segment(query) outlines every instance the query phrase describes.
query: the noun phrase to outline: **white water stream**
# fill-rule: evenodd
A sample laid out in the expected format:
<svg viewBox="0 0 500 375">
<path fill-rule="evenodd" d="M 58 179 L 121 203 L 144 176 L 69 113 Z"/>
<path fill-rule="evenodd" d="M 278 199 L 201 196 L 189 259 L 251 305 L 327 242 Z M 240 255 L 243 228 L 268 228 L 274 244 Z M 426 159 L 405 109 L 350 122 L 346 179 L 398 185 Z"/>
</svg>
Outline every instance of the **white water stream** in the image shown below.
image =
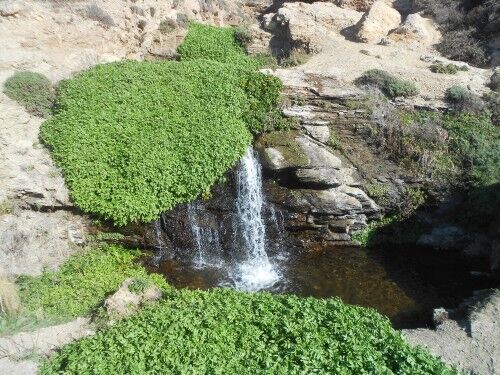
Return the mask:
<svg viewBox="0 0 500 375">
<path fill-rule="evenodd" d="M 241 240 L 243 253 L 235 267 L 232 277 L 237 289 L 258 290 L 271 286 L 279 280 L 279 274 L 270 261 L 265 248 L 266 243 L 265 238 L 266 230 L 262 214 L 264 203 L 262 188 L 262 176 L 261 167 L 256 157 L 254 149 L 250 147 L 238 166 L 237 172 L 236 227 L 236 232 L 237 240 Z"/>
</svg>

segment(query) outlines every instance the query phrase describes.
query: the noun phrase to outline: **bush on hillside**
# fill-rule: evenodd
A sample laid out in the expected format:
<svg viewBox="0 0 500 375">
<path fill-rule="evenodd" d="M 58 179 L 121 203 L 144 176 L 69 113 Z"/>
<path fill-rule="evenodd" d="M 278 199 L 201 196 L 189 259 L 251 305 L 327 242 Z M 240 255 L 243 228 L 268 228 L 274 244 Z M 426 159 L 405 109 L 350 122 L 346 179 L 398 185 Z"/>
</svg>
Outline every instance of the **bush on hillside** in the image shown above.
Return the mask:
<svg viewBox="0 0 500 375">
<path fill-rule="evenodd" d="M 437 49 L 446 56 L 451 59 L 465 61 L 477 66 L 485 66 L 489 64 L 491 57 L 491 50 L 488 45 L 496 30 L 494 25 L 491 21 L 490 15 L 500 11 L 500 7 L 495 0 L 478 1 L 466 0 L 414 0 L 415 11 L 422 11 L 434 17 L 443 35 L 441 43 L 437 44 Z"/>
<path fill-rule="evenodd" d="M 147 307 L 136 315 L 90 337 L 82 339 L 64 347 L 41 367 L 41 375 L 68 373 L 117 374 L 284 374 L 288 375 L 301 374 L 432 374 L 449 375 L 458 373 L 423 349 L 410 346 L 392 326 L 389 320 L 371 309 L 345 305 L 337 298 L 320 299 L 262 293 L 247 293 L 226 289 L 216 289 L 209 291 L 178 290 L 170 292 L 163 301 L 152 307 Z"/>
<path fill-rule="evenodd" d="M 453 64 L 452 63 L 448 64 L 437 63 L 430 66 L 430 70 L 435 73 L 448 74 L 455 74 L 459 71 L 467 71 L 469 68 L 465 65 L 460 66 Z"/>
<path fill-rule="evenodd" d="M 485 109 L 485 105 L 479 96 L 475 94 L 468 89 L 462 86 L 455 85 L 447 89 L 446 94 L 446 98 L 448 102 L 452 105 L 455 110 L 475 113 L 479 113 Z"/>
<path fill-rule="evenodd" d="M 44 75 L 38 73 L 26 71 L 16 73 L 7 79 L 4 85 L 4 93 L 10 98 L 16 101 L 24 107 L 31 114 L 42 117 L 46 117 L 50 116 L 52 107 L 55 99 L 55 92 L 51 83 Z"/>
<path fill-rule="evenodd" d="M 408 81 L 399 79 L 382 70 L 376 69 L 372 69 L 367 71 L 360 77 L 355 80 L 355 83 L 360 86 L 369 86 L 377 88 L 390 98 L 415 96 L 418 92 L 418 90 L 414 84 Z"/>
<path fill-rule="evenodd" d="M 244 54 L 234 38 L 234 30 L 191 24 L 185 42 L 180 48 L 181 62 L 125 62 L 101 65 L 80 74 L 60 84 L 56 115 L 41 127 L 41 139 L 51 148 L 53 156 L 63 170 L 73 200 L 78 207 L 121 225 L 136 221 L 149 222 L 178 204 L 193 200 L 211 188 L 244 154 L 251 141 L 251 132 L 262 132 L 266 116 L 277 108 L 282 83 L 277 78 L 259 73 L 256 69 L 257 63 Z"/>
<path fill-rule="evenodd" d="M 94 3 L 87 7 L 86 12 L 86 17 L 92 20 L 99 22 L 103 27 L 108 28 L 114 26 L 114 22 L 111 16 L 104 10 L 100 7 Z"/>
<path fill-rule="evenodd" d="M 251 30 L 247 27 L 242 26 L 238 26 L 235 30 L 235 38 L 238 43 L 246 50 L 252 42 L 253 40 L 253 36 Z"/>
</svg>

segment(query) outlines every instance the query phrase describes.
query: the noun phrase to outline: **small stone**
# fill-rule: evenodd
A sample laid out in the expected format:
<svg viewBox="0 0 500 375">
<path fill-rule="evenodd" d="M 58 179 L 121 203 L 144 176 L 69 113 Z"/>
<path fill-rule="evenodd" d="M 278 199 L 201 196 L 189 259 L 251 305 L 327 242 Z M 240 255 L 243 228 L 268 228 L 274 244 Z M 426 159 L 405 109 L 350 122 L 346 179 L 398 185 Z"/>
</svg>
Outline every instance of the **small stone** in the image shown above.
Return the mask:
<svg viewBox="0 0 500 375">
<path fill-rule="evenodd" d="M 6 17 L 15 15 L 22 11 L 24 7 L 24 5 L 22 2 L 13 0 L 4 0 L 0 1 L 0 15 Z"/>
</svg>

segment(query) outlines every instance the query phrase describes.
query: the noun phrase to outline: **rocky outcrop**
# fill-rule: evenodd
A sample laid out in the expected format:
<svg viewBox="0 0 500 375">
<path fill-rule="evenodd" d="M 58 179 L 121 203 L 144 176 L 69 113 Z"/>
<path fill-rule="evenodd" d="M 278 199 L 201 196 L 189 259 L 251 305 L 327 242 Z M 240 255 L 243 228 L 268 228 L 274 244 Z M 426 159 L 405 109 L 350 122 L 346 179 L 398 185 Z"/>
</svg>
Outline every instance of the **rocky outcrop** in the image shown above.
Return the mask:
<svg viewBox="0 0 500 375">
<path fill-rule="evenodd" d="M 436 326 L 435 330 L 422 328 L 403 331 L 405 337 L 410 343 L 427 347 L 434 354 L 440 356 L 443 360 L 451 365 L 457 365 L 468 374 L 494 375 L 499 373 L 500 369 L 500 320 L 500 290 L 485 290 L 476 292 L 473 297 L 463 303 L 456 309 L 448 309 L 440 308 L 434 310 L 434 322 Z"/>
<path fill-rule="evenodd" d="M 301 49 L 309 53 L 315 53 L 320 52 L 325 39 L 331 32 L 338 32 L 343 29 L 354 25 L 361 18 L 361 13 L 350 9 L 343 9 L 331 3 L 321 2 L 316 2 L 311 4 L 299 2 L 286 3 L 275 13 L 269 13 L 263 16 L 263 20 L 262 25 L 264 29 L 270 32 L 274 35 L 272 48 L 285 52 L 294 49 Z"/>
<path fill-rule="evenodd" d="M 430 46 L 438 42 L 442 34 L 438 30 L 434 22 L 431 18 L 423 18 L 418 12 L 407 16 L 406 20 L 396 29 L 390 34 L 390 39 L 401 42 L 415 42 L 423 45 Z"/>
<path fill-rule="evenodd" d="M 368 43 L 378 43 L 392 30 L 398 27 L 401 22 L 401 16 L 398 11 L 393 8 L 384 1 L 382 0 L 376 0 L 369 10 L 363 16 L 356 26 L 357 31 L 356 35 L 356 39 L 361 42 Z"/>
</svg>

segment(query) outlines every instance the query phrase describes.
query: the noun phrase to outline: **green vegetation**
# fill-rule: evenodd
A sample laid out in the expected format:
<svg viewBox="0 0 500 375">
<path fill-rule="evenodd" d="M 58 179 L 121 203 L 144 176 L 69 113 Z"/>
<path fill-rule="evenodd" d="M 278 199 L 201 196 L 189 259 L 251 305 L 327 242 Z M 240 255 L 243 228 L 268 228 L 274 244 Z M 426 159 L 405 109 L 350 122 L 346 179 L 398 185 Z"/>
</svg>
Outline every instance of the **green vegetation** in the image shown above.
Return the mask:
<svg viewBox="0 0 500 375">
<path fill-rule="evenodd" d="M 147 290 L 148 288 L 151 284 L 149 280 L 141 279 L 134 279 L 128 286 L 128 290 L 133 293 L 136 294 L 140 294 Z"/>
<path fill-rule="evenodd" d="M 310 58 L 311 56 L 304 51 L 300 49 L 293 49 L 289 54 L 280 61 L 280 66 L 286 68 L 298 66 L 305 64 Z"/>
<path fill-rule="evenodd" d="M 41 368 L 41 375 L 66 373 L 81 374 L 188 374 L 390 374 L 453 374 L 457 373 L 422 349 L 410 347 L 392 327 L 389 321 L 371 309 L 345 305 L 338 299 L 320 299 L 262 293 L 245 293 L 220 288 L 210 291 L 172 291 L 158 304 L 144 309 L 136 315 L 92 337 L 82 339 L 65 347 Z"/>
<path fill-rule="evenodd" d="M 373 199 L 374 199 L 377 204 L 384 206 L 388 204 L 390 199 L 388 195 L 390 191 L 387 183 L 374 182 L 366 185 L 365 188 L 368 195 Z"/>
<path fill-rule="evenodd" d="M 58 271 L 44 271 L 42 275 L 34 277 L 23 277 L 18 280 L 18 284 L 21 307 L 20 314 L 14 317 L 0 317 L 0 333 L 62 322 L 74 317 L 87 315 L 94 310 L 101 306 L 105 298 L 116 290 L 126 278 L 137 278 L 148 283 L 154 283 L 165 290 L 169 288 L 161 276 L 147 273 L 143 267 L 135 263 L 141 252 L 134 250 L 126 250 L 118 246 L 103 246 L 81 254 L 72 256 Z"/>
<path fill-rule="evenodd" d="M 285 127 L 286 123 L 276 109 L 280 97 L 281 83 L 278 79 L 258 72 L 259 62 L 247 56 L 234 38 L 235 31 L 231 28 L 220 28 L 191 24 L 185 41 L 178 49 L 181 62 L 125 62 L 101 65 L 80 74 L 59 86 L 56 115 L 41 127 L 41 138 L 51 148 L 54 159 L 63 170 L 75 204 L 83 210 L 111 220 L 118 225 L 139 221 L 148 222 L 157 218 L 159 214 L 172 208 L 177 204 L 190 201 L 205 193 L 241 158 L 251 141 L 251 133 Z"/>
<path fill-rule="evenodd" d="M 240 44 L 240 46 L 246 50 L 253 40 L 253 37 L 251 32 L 249 28 L 244 26 L 237 26 L 235 30 L 235 37 L 236 41 Z"/>
<path fill-rule="evenodd" d="M 455 74 L 459 71 L 467 71 L 469 70 L 467 66 L 465 65 L 459 66 L 452 63 L 447 64 L 437 63 L 430 66 L 430 70 L 435 73 L 448 74 Z"/>
<path fill-rule="evenodd" d="M 398 216 L 387 216 L 380 220 L 374 221 L 369 222 L 366 228 L 362 230 L 355 233 L 351 236 L 353 241 L 354 241 L 359 245 L 365 247 L 374 245 L 378 241 L 374 240 L 378 237 L 378 232 L 380 229 L 390 225 L 398 220 Z"/>
<path fill-rule="evenodd" d="M 10 98 L 16 101 L 23 106 L 31 114 L 42 117 L 46 117 L 50 116 L 55 97 L 55 93 L 51 83 L 46 77 L 38 73 L 27 71 L 21 71 L 23 72 L 18 72 L 6 80 L 4 87 L 4 93 Z"/>
<path fill-rule="evenodd" d="M 381 90 L 388 98 L 404 97 L 415 96 L 418 92 L 418 90 L 414 84 L 408 81 L 402 80 L 397 78 L 382 70 L 376 69 L 372 69 L 367 71 L 360 77 L 355 80 L 355 83 L 360 86 L 372 86 Z"/>
</svg>

